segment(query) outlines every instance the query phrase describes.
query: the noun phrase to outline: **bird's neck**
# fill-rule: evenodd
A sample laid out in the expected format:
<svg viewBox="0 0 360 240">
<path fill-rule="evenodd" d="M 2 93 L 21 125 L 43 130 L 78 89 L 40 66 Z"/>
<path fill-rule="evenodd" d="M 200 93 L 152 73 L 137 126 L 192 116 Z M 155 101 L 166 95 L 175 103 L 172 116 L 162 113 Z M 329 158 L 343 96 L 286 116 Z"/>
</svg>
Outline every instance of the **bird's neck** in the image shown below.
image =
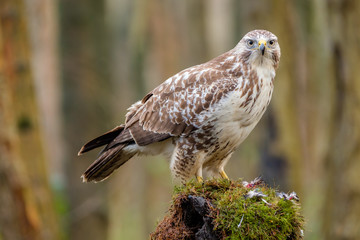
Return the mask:
<svg viewBox="0 0 360 240">
<path fill-rule="evenodd" d="M 263 79 L 268 79 L 272 82 L 275 77 L 275 70 L 272 63 L 264 63 L 260 64 L 253 64 L 252 67 L 256 72 L 258 76 L 258 78 Z"/>
</svg>

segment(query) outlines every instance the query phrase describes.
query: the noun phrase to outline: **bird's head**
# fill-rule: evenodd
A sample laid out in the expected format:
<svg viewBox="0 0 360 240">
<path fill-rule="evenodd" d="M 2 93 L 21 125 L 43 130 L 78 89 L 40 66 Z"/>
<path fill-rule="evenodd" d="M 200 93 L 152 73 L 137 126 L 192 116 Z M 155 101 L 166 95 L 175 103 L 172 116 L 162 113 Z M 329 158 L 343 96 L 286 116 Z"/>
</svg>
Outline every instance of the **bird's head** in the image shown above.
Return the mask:
<svg viewBox="0 0 360 240">
<path fill-rule="evenodd" d="M 247 33 L 235 48 L 236 52 L 240 55 L 241 59 L 246 62 L 255 67 L 258 66 L 271 66 L 277 69 L 280 59 L 280 48 L 277 37 L 269 31 L 263 30 L 254 30 Z"/>
</svg>

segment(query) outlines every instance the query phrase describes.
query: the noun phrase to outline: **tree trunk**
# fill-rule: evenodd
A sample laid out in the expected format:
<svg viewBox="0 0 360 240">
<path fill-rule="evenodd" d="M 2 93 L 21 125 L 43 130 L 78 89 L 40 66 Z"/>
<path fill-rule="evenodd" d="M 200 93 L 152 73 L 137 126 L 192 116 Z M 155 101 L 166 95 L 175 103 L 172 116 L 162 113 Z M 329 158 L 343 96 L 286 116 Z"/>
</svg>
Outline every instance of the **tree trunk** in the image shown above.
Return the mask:
<svg viewBox="0 0 360 240">
<path fill-rule="evenodd" d="M 45 155 L 49 162 L 49 169 L 50 179 L 56 188 L 62 190 L 65 181 L 64 170 L 64 147 L 62 129 L 62 112 L 61 103 L 62 91 L 60 79 L 59 58 L 58 44 L 59 40 L 58 31 L 58 2 L 55 0 L 50 1 L 46 0 L 25 0 L 28 17 L 27 26 L 28 26 L 31 46 L 32 51 L 31 58 L 35 87 L 37 94 L 37 101 L 39 106 L 40 122 L 43 127 L 42 135 L 45 140 Z"/>
<path fill-rule="evenodd" d="M 193 240 L 244 239 L 279 239 L 296 240 L 303 239 L 304 218 L 301 214 L 299 200 L 295 192 L 288 194 L 276 190 L 265 185 L 261 178 L 257 178 L 249 183 L 247 182 L 218 179 L 207 180 L 201 183 L 189 182 L 181 186 L 175 187 L 171 205 L 166 215 L 163 220 L 159 222 L 155 230 L 150 236 L 151 239 L 156 240 L 176 239 Z"/>
<path fill-rule="evenodd" d="M 40 121 L 38 117 L 38 106 L 35 98 L 34 81 L 31 68 L 30 57 L 30 46 L 25 13 L 25 3 L 21 0 L 3 0 L 0 4 L 0 121 L 1 128 L 0 133 L 0 210 L 0 238 L 15 240 L 22 239 L 59 239 L 58 222 L 56 218 L 52 196 L 49 186 L 42 139 Z"/>
<path fill-rule="evenodd" d="M 106 184 L 86 184 L 82 183 L 80 176 L 96 158 L 96 151 L 81 157 L 77 157 L 77 153 L 83 144 L 87 141 L 112 128 L 111 115 L 109 107 L 110 91 L 111 87 L 108 74 L 108 56 L 107 29 L 105 23 L 105 1 L 98 0 L 84 1 L 62 0 L 60 4 L 60 18 L 61 54 L 61 64 L 64 94 L 63 98 L 64 120 L 64 136 L 66 143 L 67 154 L 65 157 L 66 165 L 67 191 L 69 195 L 69 214 L 67 219 L 69 230 L 70 239 L 106 239 L 107 233 L 107 217 L 105 191 Z"/>
<path fill-rule="evenodd" d="M 331 84 L 334 88 L 333 99 L 334 104 L 332 111 L 331 125 L 329 137 L 329 150 L 324 162 L 326 179 L 323 212 L 323 223 L 324 239 L 358 239 L 360 235 L 360 189 L 359 185 L 360 155 L 360 150 L 359 146 L 360 140 L 360 70 L 359 66 L 360 60 L 360 47 L 359 43 L 360 35 L 358 28 L 360 21 L 360 5 L 359 1 L 353 0 L 351 1 L 332 1 L 328 6 L 328 22 L 332 41 L 330 45 L 331 53 L 331 63 L 330 68 L 333 75 Z"/>
</svg>

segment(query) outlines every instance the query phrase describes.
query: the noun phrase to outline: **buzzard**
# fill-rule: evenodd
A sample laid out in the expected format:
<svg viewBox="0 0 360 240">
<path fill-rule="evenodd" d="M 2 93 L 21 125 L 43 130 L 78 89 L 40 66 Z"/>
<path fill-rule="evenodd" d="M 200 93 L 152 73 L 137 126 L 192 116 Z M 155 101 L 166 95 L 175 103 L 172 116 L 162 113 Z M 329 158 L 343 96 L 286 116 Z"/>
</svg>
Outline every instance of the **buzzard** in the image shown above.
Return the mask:
<svg viewBox="0 0 360 240">
<path fill-rule="evenodd" d="M 188 68 L 171 77 L 150 92 L 142 100 L 131 105 L 126 116 L 125 123 L 90 141 L 81 148 L 79 155 L 101 146 L 105 146 L 99 155 L 98 159 L 92 163 L 82 176 L 84 182 L 93 181 L 97 182 L 106 179 L 111 173 L 137 154 L 142 155 L 151 155 L 164 154 L 170 157 L 170 168 L 174 177 L 184 182 L 193 176 L 202 182 L 203 170 L 211 176 L 228 178 L 224 171 L 224 167 L 237 147 L 241 144 L 253 129 L 264 113 L 271 99 L 275 74 L 280 58 L 280 49 L 277 37 L 269 31 L 263 30 L 255 30 L 246 34 L 233 49 L 205 63 Z"/>
</svg>

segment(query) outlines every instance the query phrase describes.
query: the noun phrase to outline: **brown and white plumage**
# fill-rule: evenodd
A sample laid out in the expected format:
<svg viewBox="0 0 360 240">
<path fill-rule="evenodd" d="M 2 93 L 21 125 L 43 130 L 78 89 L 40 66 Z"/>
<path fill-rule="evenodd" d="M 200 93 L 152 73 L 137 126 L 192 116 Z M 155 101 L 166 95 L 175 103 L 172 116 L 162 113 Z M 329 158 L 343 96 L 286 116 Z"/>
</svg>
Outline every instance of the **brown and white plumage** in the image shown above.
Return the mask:
<svg viewBox="0 0 360 240">
<path fill-rule="evenodd" d="M 273 82 L 280 58 L 280 49 L 276 36 L 266 30 L 255 30 L 246 34 L 240 42 L 231 50 L 205 63 L 188 68 L 168 79 L 128 109 L 125 124 L 119 126 L 86 144 L 80 151 L 79 155 L 100 146 L 106 145 L 99 157 L 86 171 L 82 176 L 84 181 L 100 181 L 106 178 L 115 170 L 136 154 L 163 154 L 170 155 L 170 168 L 175 178 L 185 181 L 194 175 L 201 179 L 203 168 L 213 176 L 226 176 L 223 168 L 234 151 L 249 134 L 258 122 L 265 111 L 270 101 L 273 89 Z"/>
</svg>

